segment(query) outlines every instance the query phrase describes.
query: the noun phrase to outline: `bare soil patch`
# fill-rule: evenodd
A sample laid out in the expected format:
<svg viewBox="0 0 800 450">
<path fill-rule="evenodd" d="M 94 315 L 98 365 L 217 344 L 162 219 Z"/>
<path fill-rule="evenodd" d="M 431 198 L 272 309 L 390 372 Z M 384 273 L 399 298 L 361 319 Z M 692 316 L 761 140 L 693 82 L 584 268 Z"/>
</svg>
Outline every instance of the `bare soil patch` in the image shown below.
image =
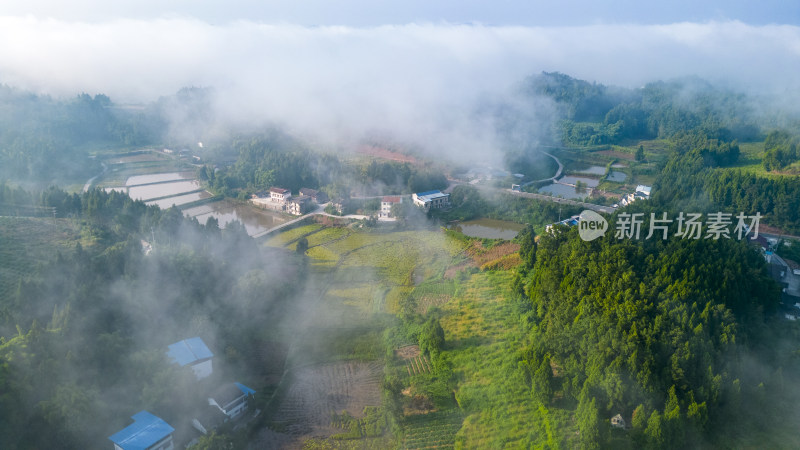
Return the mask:
<svg viewBox="0 0 800 450">
<path fill-rule="evenodd" d="M 357 362 L 349 361 L 299 368 L 292 373 L 291 384 L 272 421 L 287 435 L 305 438 L 317 437 L 322 439 L 342 431 L 332 426 L 332 415 L 344 411 L 355 417 L 363 417 L 364 406 L 379 406 L 381 401 L 381 390 L 382 364 L 375 362 Z"/>
<path fill-rule="evenodd" d="M 358 153 L 367 155 L 378 158 L 401 162 L 406 162 L 412 164 L 416 164 L 419 162 L 413 156 L 407 155 L 381 147 L 376 146 L 364 145 L 357 150 Z"/>
</svg>

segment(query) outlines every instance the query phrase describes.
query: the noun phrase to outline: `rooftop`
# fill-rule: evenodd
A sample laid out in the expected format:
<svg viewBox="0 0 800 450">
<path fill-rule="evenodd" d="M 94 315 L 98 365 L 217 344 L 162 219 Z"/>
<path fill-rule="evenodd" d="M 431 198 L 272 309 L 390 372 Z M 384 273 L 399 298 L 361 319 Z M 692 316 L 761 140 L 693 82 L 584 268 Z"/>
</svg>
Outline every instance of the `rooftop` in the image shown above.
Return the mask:
<svg viewBox="0 0 800 450">
<path fill-rule="evenodd" d="M 434 190 L 432 191 L 428 191 L 416 194 L 417 198 L 423 201 L 428 201 L 439 198 L 444 197 L 448 197 L 450 194 L 445 194 L 438 190 Z"/>
<path fill-rule="evenodd" d="M 163 439 L 175 431 L 174 428 L 158 417 L 146 411 L 142 411 L 132 416 L 134 423 L 120 431 L 109 437 L 110 440 L 125 450 L 143 450 Z"/>
<path fill-rule="evenodd" d="M 270 189 L 270 193 L 271 192 L 282 194 L 290 193 L 291 192 L 287 189 L 282 188 L 278 187 L 271 187 Z"/>
<path fill-rule="evenodd" d="M 310 201 L 311 199 L 312 198 L 306 195 L 298 195 L 300 196 L 296 196 L 292 197 L 291 202 L 296 203 L 304 202 L 306 201 Z"/>
<path fill-rule="evenodd" d="M 243 395 L 254 395 L 255 391 L 252 389 L 247 387 L 240 383 L 226 383 L 218 388 L 211 396 L 218 404 L 224 407 Z"/>
<path fill-rule="evenodd" d="M 382 198 L 382 202 L 387 203 L 400 203 L 401 201 L 401 197 L 399 196 L 385 196 Z"/>
<path fill-rule="evenodd" d="M 213 357 L 213 354 L 199 337 L 195 337 L 189 339 L 183 340 L 171 345 L 168 347 L 167 356 L 182 366 Z"/>
</svg>

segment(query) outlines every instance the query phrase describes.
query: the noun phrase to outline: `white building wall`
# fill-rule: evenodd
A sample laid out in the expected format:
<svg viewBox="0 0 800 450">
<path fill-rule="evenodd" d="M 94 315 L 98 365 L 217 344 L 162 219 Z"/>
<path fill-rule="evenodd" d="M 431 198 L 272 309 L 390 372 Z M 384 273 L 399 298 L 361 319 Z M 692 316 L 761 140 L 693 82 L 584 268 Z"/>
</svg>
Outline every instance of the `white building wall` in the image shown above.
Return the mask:
<svg viewBox="0 0 800 450">
<path fill-rule="evenodd" d="M 193 364 L 192 368 L 194 372 L 197 379 L 202 379 L 207 377 L 211 375 L 213 370 L 212 365 L 212 360 L 210 359 L 194 365 Z"/>
</svg>

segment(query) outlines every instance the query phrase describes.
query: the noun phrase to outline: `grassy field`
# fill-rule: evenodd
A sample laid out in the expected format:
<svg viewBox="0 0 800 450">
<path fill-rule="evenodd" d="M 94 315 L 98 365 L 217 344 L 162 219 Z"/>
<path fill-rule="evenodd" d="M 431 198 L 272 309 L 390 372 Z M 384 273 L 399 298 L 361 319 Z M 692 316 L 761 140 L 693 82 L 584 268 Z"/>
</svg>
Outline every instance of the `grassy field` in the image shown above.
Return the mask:
<svg viewBox="0 0 800 450">
<path fill-rule="evenodd" d="M 525 346 L 524 330 L 518 319 L 510 290 L 512 271 L 474 273 L 463 285 L 461 294 L 444 307 L 445 315 L 441 321 L 449 349 L 446 353 L 452 362 L 459 381 L 455 396 L 461 411 L 467 416 L 455 439 L 457 448 L 478 448 L 525 447 L 563 441 L 563 436 L 554 435 L 556 429 L 567 430 L 573 435 L 574 426 L 571 412 L 557 409 L 548 410 L 537 408 L 518 368 L 518 359 L 514 351 Z"/>
<path fill-rule="evenodd" d="M 451 406 L 407 410 L 401 424 L 403 438 L 397 444 L 404 448 L 494 448 L 569 443 L 565 435 L 557 435 L 557 429 L 573 434 L 576 429 L 571 411 L 536 407 L 519 366 L 515 350 L 526 346 L 526 334 L 510 290 L 514 270 L 480 270 L 488 259 L 508 258 L 517 249 L 509 244 L 486 248 L 450 237 L 437 230 L 402 231 L 389 233 L 341 228 L 321 228 L 312 225 L 295 229 L 270 239 L 267 244 L 280 247 L 304 234 L 309 242 L 309 264 L 317 269 L 314 276 L 319 282 L 318 289 L 321 324 L 335 322 L 337 317 L 348 320 L 350 332 L 341 328 L 319 330 L 317 337 L 327 336 L 326 351 L 300 347 L 294 349 L 307 355 L 316 352 L 338 353 L 351 359 L 360 354 L 368 359 L 380 331 L 379 318 L 398 311 L 399 304 L 413 298 L 417 313 L 424 314 L 433 307 L 439 308 L 446 341 L 444 355 L 451 363 L 457 382 Z M 415 346 L 404 347 L 395 362 L 408 383 L 431 374 L 431 360 Z M 324 439 L 308 442 L 325 448 Z M 328 426 L 323 419 L 318 419 L 320 429 Z M 365 331 L 375 337 L 371 340 L 364 336 Z"/>
</svg>

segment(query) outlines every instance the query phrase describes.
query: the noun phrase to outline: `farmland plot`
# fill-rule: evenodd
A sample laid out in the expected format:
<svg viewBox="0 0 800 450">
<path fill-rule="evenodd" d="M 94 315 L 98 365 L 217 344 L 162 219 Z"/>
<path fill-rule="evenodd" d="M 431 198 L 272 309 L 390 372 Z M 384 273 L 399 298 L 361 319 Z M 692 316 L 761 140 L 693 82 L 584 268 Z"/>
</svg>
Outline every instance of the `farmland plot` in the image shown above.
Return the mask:
<svg viewBox="0 0 800 450">
<path fill-rule="evenodd" d="M 292 384 L 274 416 L 274 422 L 289 435 L 301 437 L 325 437 L 341 432 L 331 424 L 333 414 L 347 411 L 351 416 L 362 417 L 365 406 L 379 406 L 381 401 L 381 380 L 383 372 L 382 365 L 376 362 L 340 362 L 336 363 L 305 367 L 295 370 L 292 377 Z"/>
</svg>

